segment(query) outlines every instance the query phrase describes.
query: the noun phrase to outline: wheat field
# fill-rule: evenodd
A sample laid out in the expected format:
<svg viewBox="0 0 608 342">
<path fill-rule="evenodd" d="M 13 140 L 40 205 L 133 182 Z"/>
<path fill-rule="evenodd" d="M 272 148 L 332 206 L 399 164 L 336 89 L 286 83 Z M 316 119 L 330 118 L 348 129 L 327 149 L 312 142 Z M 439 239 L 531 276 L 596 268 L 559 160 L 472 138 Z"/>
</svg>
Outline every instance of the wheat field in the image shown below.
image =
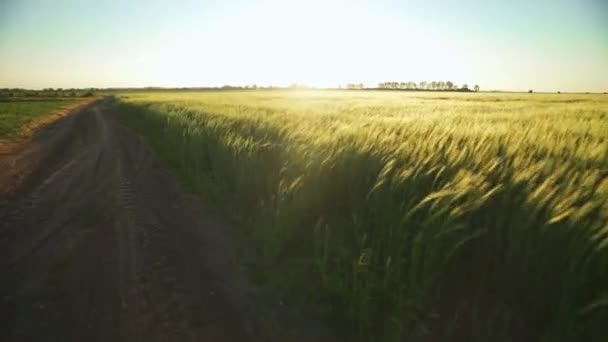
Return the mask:
<svg viewBox="0 0 608 342">
<path fill-rule="evenodd" d="M 265 90 L 261 91 L 139 92 L 118 94 L 118 117 L 145 136 L 192 190 L 217 203 L 255 242 L 260 255 L 253 277 L 281 292 L 294 306 L 327 318 L 364 340 L 395 341 L 413 337 L 416 341 L 451 340 L 486 341 L 595 341 L 604 335 L 608 312 L 608 96 L 586 94 L 453 93 L 382 91 Z"/>
</svg>

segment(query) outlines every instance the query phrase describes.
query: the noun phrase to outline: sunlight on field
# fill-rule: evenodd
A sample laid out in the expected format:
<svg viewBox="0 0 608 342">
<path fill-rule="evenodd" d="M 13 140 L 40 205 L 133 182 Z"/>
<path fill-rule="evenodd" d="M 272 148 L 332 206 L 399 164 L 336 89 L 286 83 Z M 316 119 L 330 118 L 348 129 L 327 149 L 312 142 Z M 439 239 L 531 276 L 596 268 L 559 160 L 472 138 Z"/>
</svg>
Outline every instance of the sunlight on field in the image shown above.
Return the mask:
<svg viewBox="0 0 608 342">
<path fill-rule="evenodd" d="M 582 339 L 600 336 L 605 309 L 608 255 L 608 99 L 605 95 L 484 93 L 475 94 L 363 91 L 283 91 L 122 93 L 123 120 L 150 138 L 154 145 L 193 189 L 218 200 L 249 228 L 261 246 L 268 273 L 285 275 L 277 286 L 287 295 L 297 293 L 301 301 L 354 327 L 363 335 L 396 339 L 431 334 L 440 340 L 457 336 L 465 340 L 488 341 L 516 335 L 532 341 L 567 335 Z"/>
</svg>

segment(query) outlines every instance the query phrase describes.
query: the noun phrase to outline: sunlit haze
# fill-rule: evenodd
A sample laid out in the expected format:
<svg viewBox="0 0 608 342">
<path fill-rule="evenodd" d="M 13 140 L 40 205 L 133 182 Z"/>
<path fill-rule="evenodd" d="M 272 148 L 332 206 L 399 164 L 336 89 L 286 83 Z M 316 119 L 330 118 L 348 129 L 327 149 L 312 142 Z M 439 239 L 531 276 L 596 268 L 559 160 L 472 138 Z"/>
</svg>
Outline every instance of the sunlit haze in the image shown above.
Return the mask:
<svg viewBox="0 0 608 342">
<path fill-rule="evenodd" d="M 608 91 L 608 4 L 605 0 L 555 1 L 438 1 L 329 1 L 316 0 L 296 1 L 154 1 L 0 0 L 0 87 L 134 87 L 149 86 L 180 87 L 258 84 L 263 85 L 285 85 L 296 83 L 314 86 L 332 87 L 351 82 L 361 82 L 371 87 L 382 81 L 450 80 L 456 83 L 480 84 L 481 89 L 558 91 Z"/>
</svg>

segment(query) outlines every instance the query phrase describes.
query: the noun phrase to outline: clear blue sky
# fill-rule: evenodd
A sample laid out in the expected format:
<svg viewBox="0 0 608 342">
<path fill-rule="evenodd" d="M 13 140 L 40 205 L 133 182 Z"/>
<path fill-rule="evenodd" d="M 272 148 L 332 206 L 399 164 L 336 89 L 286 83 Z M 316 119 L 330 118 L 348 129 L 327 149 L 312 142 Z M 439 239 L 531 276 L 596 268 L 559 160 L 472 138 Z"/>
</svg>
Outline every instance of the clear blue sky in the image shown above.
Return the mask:
<svg viewBox="0 0 608 342">
<path fill-rule="evenodd" d="M 371 86 L 381 81 L 451 80 L 457 83 L 479 84 L 484 89 L 555 91 L 608 91 L 608 0 L 538 0 L 382 1 L 280 0 L 258 1 L 230 0 L 219 1 L 89 0 L 0 0 L 0 87 L 64 87 L 167 86 L 194 86 L 236 84 L 263 84 L 286 85 L 294 82 L 322 86 L 334 86 L 350 82 L 363 82 Z"/>
</svg>

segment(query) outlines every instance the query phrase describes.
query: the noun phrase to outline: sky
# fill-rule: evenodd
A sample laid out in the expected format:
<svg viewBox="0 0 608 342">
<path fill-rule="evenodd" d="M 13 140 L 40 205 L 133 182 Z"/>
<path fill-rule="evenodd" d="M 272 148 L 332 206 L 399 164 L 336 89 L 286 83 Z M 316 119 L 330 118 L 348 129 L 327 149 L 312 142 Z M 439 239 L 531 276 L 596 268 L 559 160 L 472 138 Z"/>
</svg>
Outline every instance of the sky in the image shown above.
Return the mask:
<svg viewBox="0 0 608 342">
<path fill-rule="evenodd" d="M 456 1 L 360 0 L 269 0 L 263 1 L 227 0 L 172 0 L 0 0 L 0 87 L 42 88 L 163 86 L 180 87 L 258 84 L 282 86 L 295 83 L 323 87 L 332 87 L 353 82 L 373 86 L 382 81 L 413 81 L 450 80 L 458 84 L 480 85 L 483 90 L 587 91 L 594 92 L 608 91 L 608 0 L 460 0 Z"/>
</svg>

